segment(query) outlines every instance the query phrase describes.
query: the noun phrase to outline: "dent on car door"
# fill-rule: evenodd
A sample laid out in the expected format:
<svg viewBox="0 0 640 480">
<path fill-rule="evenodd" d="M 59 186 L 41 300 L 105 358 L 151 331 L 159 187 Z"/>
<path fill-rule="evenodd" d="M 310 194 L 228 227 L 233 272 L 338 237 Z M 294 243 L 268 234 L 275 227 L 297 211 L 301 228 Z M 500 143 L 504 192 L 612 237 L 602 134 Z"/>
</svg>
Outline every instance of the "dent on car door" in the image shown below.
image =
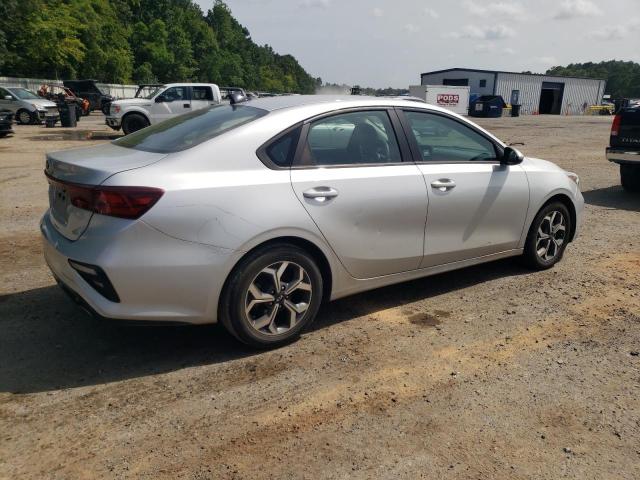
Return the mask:
<svg viewBox="0 0 640 480">
<path fill-rule="evenodd" d="M 363 110 L 340 113 L 311 122 L 303 127 L 302 144 L 291 172 L 291 180 L 296 195 L 348 272 L 355 278 L 368 278 L 417 269 L 422 259 L 427 202 L 426 188 L 420 171 L 411 160 L 403 137 L 398 140 L 389 113 L 385 110 Z"/>
<path fill-rule="evenodd" d="M 520 165 L 502 165 L 498 160 L 499 150 L 492 140 L 459 120 L 443 114 L 405 110 L 403 122 L 411 138 L 411 142 L 427 187 L 429 198 L 429 210 L 426 224 L 424 258 L 421 267 L 429 267 L 498 253 L 516 249 L 521 239 L 529 203 L 529 187 L 525 172 Z"/>
</svg>

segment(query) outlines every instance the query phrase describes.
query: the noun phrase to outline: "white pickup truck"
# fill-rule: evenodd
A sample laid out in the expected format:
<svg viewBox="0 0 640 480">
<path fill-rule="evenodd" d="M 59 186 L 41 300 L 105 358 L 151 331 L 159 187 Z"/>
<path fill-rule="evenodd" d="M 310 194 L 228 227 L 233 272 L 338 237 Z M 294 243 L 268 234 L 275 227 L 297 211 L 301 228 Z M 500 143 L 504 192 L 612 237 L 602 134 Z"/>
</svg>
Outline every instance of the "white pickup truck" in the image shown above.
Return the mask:
<svg viewBox="0 0 640 480">
<path fill-rule="evenodd" d="M 221 103 L 221 96 L 219 87 L 215 84 L 193 83 L 176 83 L 159 86 L 149 94 L 141 98 L 125 99 L 112 102 L 105 123 L 114 130 L 122 130 L 126 135 L 146 127 L 189 112 L 219 104 Z"/>
</svg>

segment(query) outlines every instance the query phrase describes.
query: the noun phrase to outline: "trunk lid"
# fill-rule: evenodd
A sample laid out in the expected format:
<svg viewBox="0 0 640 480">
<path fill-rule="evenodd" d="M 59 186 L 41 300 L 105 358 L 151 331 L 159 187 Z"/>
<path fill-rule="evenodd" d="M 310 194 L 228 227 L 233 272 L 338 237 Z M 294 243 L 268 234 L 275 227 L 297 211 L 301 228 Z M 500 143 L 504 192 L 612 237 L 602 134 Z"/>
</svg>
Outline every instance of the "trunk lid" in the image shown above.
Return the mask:
<svg viewBox="0 0 640 480">
<path fill-rule="evenodd" d="M 640 149 L 640 108 L 628 108 L 623 110 L 619 113 L 620 117 L 620 122 L 618 134 L 610 137 L 610 147 L 624 147 Z"/>
<path fill-rule="evenodd" d="M 163 153 L 155 153 L 120 147 L 113 144 L 107 144 L 99 146 L 56 152 L 47 154 L 45 171 L 49 181 L 49 201 L 50 205 L 49 216 L 57 231 L 70 240 L 77 240 L 83 233 L 89 225 L 93 212 L 72 206 L 69 194 L 69 184 L 96 186 L 101 184 L 114 174 L 125 171 L 143 167 L 154 163 L 167 156 Z"/>
</svg>

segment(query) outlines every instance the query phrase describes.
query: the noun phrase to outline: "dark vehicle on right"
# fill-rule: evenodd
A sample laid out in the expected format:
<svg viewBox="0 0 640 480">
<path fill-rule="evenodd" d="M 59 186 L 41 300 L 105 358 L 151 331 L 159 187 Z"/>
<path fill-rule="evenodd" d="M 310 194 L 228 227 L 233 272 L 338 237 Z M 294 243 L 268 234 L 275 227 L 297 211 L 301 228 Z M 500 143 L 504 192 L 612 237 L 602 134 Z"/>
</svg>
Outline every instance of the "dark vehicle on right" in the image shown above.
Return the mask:
<svg viewBox="0 0 640 480">
<path fill-rule="evenodd" d="M 0 138 L 4 137 L 12 133 L 13 133 L 12 125 L 13 123 L 13 112 L 10 110 L 0 108 Z"/>
<path fill-rule="evenodd" d="M 109 111 L 110 104 L 114 99 L 114 97 L 101 91 L 97 85 L 97 81 L 89 79 L 87 80 L 66 80 L 63 82 L 64 86 L 72 90 L 75 95 L 88 100 L 90 104 L 90 110 L 92 111 L 97 109 L 102 111 L 106 116 Z"/>
<path fill-rule="evenodd" d="M 626 191 L 633 192 L 640 192 L 640 105 L 635 107 L 623 108 L 614 118 L 611 131 L 610 140 L 610 145 L 605 152 L 608 160 L 620 165 L 621 184 Z"/>
</svg>

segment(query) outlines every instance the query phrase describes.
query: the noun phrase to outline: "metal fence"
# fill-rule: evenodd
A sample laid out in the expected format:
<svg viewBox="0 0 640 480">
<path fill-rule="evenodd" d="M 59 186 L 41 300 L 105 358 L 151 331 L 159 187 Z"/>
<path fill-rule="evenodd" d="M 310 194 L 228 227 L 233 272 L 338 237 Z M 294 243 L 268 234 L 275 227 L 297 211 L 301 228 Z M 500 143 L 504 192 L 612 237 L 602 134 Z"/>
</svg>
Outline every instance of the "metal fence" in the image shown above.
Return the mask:
<svg viewBox="0 0 640 480">
<path fill-rule="evenodd" d="M 0 75 L 0 86 L 15 87 L 21 87 L 36 92 L 40 87 L 43 84 L 63 85 L 63 81 L 59 80 L 28 78 L 6 77 Z M 133 98 L 137 90 L 138 85 L 113 84 L 97 83 L 98 88 L 104 93 L 109 94 L 117 98 Z"/>
</svg>

